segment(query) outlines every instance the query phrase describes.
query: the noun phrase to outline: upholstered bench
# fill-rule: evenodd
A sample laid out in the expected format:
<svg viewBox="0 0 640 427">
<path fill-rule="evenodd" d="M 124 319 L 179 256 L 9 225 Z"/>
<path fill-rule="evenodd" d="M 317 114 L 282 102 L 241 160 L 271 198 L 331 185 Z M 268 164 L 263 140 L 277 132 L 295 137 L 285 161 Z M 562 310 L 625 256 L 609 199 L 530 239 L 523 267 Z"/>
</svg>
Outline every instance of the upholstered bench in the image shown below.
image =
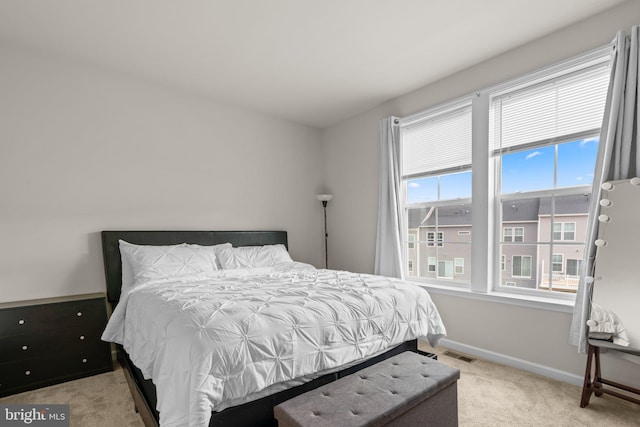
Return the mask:
<svg viewBox="0 0 640 427">
<path fill-rule="evenodd" d="M 457 381 L 460 375 L 459 370 L 413 352 L 405 352 L 291 399 L 276 406 L 273 411 L 280 427 L 307 427 L 414 426 L 458 426 L 457 391 Z"/>
</svg>

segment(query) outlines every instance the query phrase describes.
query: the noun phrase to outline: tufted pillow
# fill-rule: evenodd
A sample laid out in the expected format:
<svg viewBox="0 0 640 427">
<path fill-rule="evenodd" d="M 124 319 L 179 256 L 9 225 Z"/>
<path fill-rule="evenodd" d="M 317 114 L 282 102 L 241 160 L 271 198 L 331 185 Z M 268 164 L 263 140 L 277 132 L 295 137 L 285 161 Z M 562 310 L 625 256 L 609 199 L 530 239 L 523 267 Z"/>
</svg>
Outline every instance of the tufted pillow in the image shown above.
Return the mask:
<svg viewBox="0 0 640 427">
<path fill-rule="evenodd" d="M 283 262 L 293 262 L 284 244 L 276 245 L 250 246 L 221 248 L 218 252 L 218 258 L 222 269 L 254 268 L 265 267 L 270 267 Z"/>
<path fill-rule="evenodd" d="M 216 259 L 216 251 L 226 247 L 232 247 L 229 243 L 211 246 L 205 246 L 185 244 L 162 246 L 136 245 L 119 239 L 119 244 L 122 261 L 122 288 L 126 289 L 141 281 L 159 279 L 190 279 L 194 280 L 201 279 L 211 276 L 211 272 L 218 270 Z"/>
</svg>

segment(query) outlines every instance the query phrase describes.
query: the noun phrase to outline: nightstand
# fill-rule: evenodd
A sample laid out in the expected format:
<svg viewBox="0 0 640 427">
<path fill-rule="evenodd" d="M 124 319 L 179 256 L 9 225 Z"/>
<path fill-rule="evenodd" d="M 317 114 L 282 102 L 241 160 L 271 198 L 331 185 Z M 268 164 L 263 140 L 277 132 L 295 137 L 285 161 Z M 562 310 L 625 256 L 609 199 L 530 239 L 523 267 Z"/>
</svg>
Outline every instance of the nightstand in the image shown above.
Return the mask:
<svg viewBox="0 0 640 427">
<path fill-rule="evenodd" d="M 0 303 L 0 397 L 113 370 L 110 344 L 99 340 L 107 321 L 106 301 L 103 294 L 88 294 L 69 297 L 5 303 Z"/>
</svg>

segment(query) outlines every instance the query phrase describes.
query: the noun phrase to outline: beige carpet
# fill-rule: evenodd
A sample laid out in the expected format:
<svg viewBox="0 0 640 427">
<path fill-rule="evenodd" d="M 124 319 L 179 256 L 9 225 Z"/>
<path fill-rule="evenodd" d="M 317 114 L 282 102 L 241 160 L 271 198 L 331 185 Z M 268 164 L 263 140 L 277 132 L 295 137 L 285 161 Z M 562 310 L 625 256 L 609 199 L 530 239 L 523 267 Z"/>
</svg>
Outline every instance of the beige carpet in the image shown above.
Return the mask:
<svg viewBox="0 0 640 427">
<path fill-rule="evenodd" d="M 461 369 L 461 378 L 458 383 L 459 401 L 459 419 L 461 427 L 470 426 L 596 426 L 600 427 L 621 426 L 640 426 L 640 406 L 606 395 L 600 398 L 592 396 L 590 405 L 583 409 L 579 407 L 581 388 L 548 379 L 526 372 L 481 360 L 475 360 L 469 363 L 443 354 L 444 349 L 438 349 L 439 361 Z M 82 379 L 0 399 L 0 403 L 70 404 L 70 425 L 74 427 L 109 427 L 144 426 L 135 411 L 122 370 L 118 368 L 113 372 Z"/>
<path fill-rule="evenodd" d="M 467 362 L 443 355 L 444 349 L 437 349 L 438 361 L 461 369 L 461 377 L 458 383 L 459 426 L 487 427 L 502 426 L 551 426 L 555 427 L 592 426 L 605 427 L 640 426 L 640 406 L 611 396 L 596 397 L 592 395 L 589 405 L 585 408 L 580 408 L 581 388 L 524 371 L 477 359 L 471 362 Z"/>
</svg>

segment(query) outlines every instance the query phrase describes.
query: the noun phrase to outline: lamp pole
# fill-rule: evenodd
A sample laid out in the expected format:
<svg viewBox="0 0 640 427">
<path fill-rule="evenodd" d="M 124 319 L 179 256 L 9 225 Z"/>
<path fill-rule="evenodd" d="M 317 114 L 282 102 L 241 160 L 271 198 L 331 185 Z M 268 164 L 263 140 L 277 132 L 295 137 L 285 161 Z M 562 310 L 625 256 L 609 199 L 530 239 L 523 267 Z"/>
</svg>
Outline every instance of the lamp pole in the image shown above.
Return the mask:
<svg viewBox="0 0 640 427">
<path fill-rule="evenodd" d="M 326 199 L 322 201 L 324 213 L 324 222 L 325 244 L 325 269 L 328 269 L 328 242 L 327 221 L 327 216 L 326 209 L 328 201 Z"/>
<path fill-rule="evenodd" d="M 325 269 L 328 269 L 328 240 L 327 219 L 327 215 L 326 210 L 328 202 L 334 197 L 330 194 L 316 194 L 317 199 L 321 201 L 323 206 L 324 214 L 324 223 L 325 245 Z"/>
</svg>

